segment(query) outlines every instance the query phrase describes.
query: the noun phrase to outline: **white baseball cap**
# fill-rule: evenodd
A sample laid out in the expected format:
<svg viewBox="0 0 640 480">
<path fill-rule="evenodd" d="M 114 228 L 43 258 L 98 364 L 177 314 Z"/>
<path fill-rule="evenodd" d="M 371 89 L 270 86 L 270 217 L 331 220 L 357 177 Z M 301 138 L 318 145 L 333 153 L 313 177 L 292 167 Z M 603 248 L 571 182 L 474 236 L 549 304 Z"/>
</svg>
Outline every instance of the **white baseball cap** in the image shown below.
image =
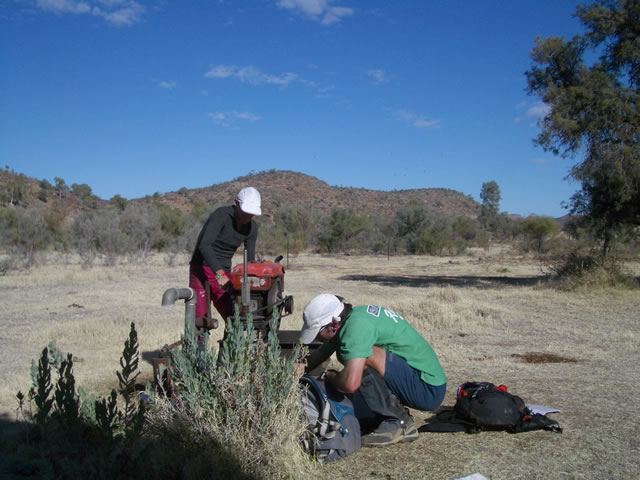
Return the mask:
<svg viewBox="0 0 640 480">
<path fill-rule="evenodd" d="M 237 198 L 238 205 L 243 212 L 252 215 L 261 215 L 261 198 L 260 194 L 256 188 L 250 187 L 245 187 L 238 193 Z"/>
<path fill-rule="evenodd" d="M 316 337 L 321 328 L 330 323 L 335 319 L 339 319 L 339 315 L 343 311 L 344 307 L 343 303 L 334 295 L 325 293 L 314 297 L 305 307 L 303 313 L 303 326 L 300 333 L 300 338 L 303 344 L 310 344 Z"/>
</svg>

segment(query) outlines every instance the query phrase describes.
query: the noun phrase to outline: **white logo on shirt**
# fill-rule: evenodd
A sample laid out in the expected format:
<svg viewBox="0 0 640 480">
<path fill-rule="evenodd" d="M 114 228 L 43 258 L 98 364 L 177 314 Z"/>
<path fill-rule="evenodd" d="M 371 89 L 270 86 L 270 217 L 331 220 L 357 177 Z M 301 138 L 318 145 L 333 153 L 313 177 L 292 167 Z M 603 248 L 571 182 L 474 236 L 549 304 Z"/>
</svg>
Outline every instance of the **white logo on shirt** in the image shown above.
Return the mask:
<svg viewBox="0 0 640 480">
<path fill-rule="evenodd" d="M 386 316 L 392 319 L 396 324 L 398 323 L 398 319 L 403 319 L 403 317 L 391 310 L 389 310 L 385 308 L 384 311 Z"/>
</svg>

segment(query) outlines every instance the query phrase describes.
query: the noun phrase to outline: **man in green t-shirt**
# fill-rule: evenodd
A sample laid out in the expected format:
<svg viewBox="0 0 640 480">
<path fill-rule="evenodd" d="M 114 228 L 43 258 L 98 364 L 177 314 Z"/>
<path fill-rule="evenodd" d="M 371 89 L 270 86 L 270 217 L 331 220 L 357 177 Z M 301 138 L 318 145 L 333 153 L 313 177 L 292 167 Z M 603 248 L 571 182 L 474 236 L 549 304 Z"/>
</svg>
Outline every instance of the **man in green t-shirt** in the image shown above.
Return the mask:
<svg viewBox="0 0 640 480">
<path fill-rule="evenodd" d="M 354 306 L 343 302 L 341 297 L 330 294 L 321 294 L 312 299 L 303 310 L 303 326 L 300 337 L 304 345 L 317 340 L 324 344 L 307 358 L 307 370 L 311 370 L 335 353 L 344 367 L 342 371 L 328 370 L 324 378 L 343 393 L 352 393 L 356 414 L 362 421 L 375 421 L 375 429 L 362 437 L 363 444 L 367 446 L 384 446 L 418 439 L 418 433 L 413 420 L 404 406 L 422 410 L 434 410 L 440 405 L 446 392 L 447 379 L 431 346 L 403 317 L 391 310 L 376 305 Z"/>
</svg>

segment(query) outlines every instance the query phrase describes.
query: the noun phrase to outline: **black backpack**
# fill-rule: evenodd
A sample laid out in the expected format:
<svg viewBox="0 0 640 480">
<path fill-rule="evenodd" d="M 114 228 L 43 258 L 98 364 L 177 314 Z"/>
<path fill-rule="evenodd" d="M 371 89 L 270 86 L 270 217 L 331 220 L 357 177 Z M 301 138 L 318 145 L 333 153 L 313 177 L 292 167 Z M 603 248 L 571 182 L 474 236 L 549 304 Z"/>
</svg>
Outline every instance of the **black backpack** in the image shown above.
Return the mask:
<svg viewBox="0 0 640 480">
<path fill-rule="evenodd" d="M 518 396 L 509 393 L 504 385 L 497 386 L 488 382 L 468 382 L 461 385 L 458 390 L 456 403 L 453 408 L 446 409 L 437 415 L 434 422 L 425 425 L 418 430 L 430 432 L 448 432 L 465 431 L 469 433 L 477 433 L 484 430 L 502 430 L 512 433 L 517 433 L 542 429 L 559 433 L 563 432 L 557 422 L 541 414 L 533 414 L 526 406 L 523 400 Z"/>
<path fill-rule="evenodd" d="M 361 449 L 361 436 L 359 422 L 355 416 L 352 403 L 349 398 L 322 380 L 305 375 L 299 380 L 304 389 L 302 397 L 303 406 L 308 426 L 308 433 L 303 440 L 303 445 L 306 451 L 313 455 L 321 462 L 327 462 L 341 459 Z"/>
</svg>

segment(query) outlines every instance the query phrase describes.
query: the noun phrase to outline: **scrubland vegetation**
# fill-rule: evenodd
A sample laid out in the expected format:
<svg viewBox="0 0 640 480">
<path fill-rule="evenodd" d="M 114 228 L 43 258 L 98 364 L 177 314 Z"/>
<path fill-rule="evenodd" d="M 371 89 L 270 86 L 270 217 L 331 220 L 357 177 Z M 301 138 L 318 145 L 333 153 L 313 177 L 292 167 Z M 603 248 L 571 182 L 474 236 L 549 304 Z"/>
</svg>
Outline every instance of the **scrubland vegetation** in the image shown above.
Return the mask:
<svg viewBox="0 0 640 480">
<path fill-rule="evenodd" d="M 516 218 L 499 212 L 500 192 L 495 182 L 486 182 L 482 190 L 484 201 L 478 217 L 446 214 L 416 202 L 399 207 L 393 215 L 359 213 L 349 208 L 335 208 L 327 215 L 319 215 L 312 208 L 299 205 L 281 207 L 268 216 L 256 218 L 260 228 L 258 250 L 266 255 L 295 254 L 305 251 L 320 253 L 403 255 L 409 254 L 445 256 L 464 255 L 469 248 L 507 245 L 523 253 L 534 252 L 537 256 L 552 259 L 571 251 L 584 255 L 598 250 L 598 241 L 585 217 L 571 217 L 563 223 L 549 217 Z M 170 265 L 179 254 L 191 253 L 200 228 L 215 206 L 197 203 L 186 213 L 157 199 L 144 203 L 133 203 L 116 196 L 107 204 L 98 208 L 96 202 L 82 203 L 82 208 L 73 210 L 64 195 L 73 195 L 68 190 L 59 198 L 55 196 L 40 206 L 22 207 L 15 204 L 0 206 L 0 246 L 5 253 L 0 260 L 0 274 L 12 269 L 28 269 L 55 256 L 58 263 L 78 255 L 86 268 L 98 264 L 110 265 L 125 261 L 136 264 L 145 264 L 151 252 L 163 254 Z M 639 245 L 637 229 L 629 229 L 611 241 L 611 252 L 628 258 L 638 253 Z M 76 185 L 74 202 L 79 198 Z"/>
<path fill-rule="evenodd" d="M 295 296 L 295 314 L 282 318 L 282 329 L 299 329 L 303 305 L 319 292 L 336 292 L 356 304 L 378 303 L 402 313 L 433 345 L 450 380 L 445 405 L 453 405 L 456 386 L 467 380 L 484 380 L 505 384 L 528 402 L 559 408 L 563 413 L 553 415 L 565 430 L 562 436 L 543 431 L 517 435 L 489 431 L 473 437 L 463 434 L 421 434 L 419 441 L 383 449 L 363 450 L 341 462 L 323 466 L 311 464 L 294 443 L 301 428 L 290 402 L 292 379 L 285 364 L 270 364 L 274 373 L 258 374 L 267 366 L 258 355 L 270 356 L 270 350 L 251 352 L 246 374 L 227 376 L 213 368 L 191 386 L 181 411 L 163 398 L 145 412 L 146 423 L 139 434 L 128 434 L 121 422 L 106 437 L 86 419 L 74 437 L 64 437 L 54 427 L 25 424 L 15 395 L 21 390 L 26 396 L 32 383 L 29 364 L 42 358 L 42 349 L 54 340 L 63 360 L 70 351 L 79 402 L 110 401 L 112 390 L 122 390 L 116 374 L 133 321 L 137 332 L 140 375 L 134 380 L 141 385 L 152 380 L 151 359 L 163 345 L 176 341 L 184 331 L 184 308 L 159 306 L 165 288 L 187 286 L 187 255 L 177 257 L 173 266 L 167 265 L 165 254 L 152 253 L 144 264 L 119 263 L 84 268 L 80 257 L 70 257 L 61 265 L 52 259 L 31 270 L 9 271 L 0 280 L 3 334 L 0 361 L 2 427 L 3 474 L 58 478 L 82 473 L 105 479 L 144 471 L 147 478 L 228 478 L 229 470 L 237 472 L 236 478 L 308 478 L 315 475 L 327 478 L 452 478 L 477 471 L 490 478 L 629 478 L 636 470 L 632 452 L 638 408 L 635 401 L 640 383 L 636 366 L 640 338 L 638 289 L 603 286 L 565 290 L 548 283 L 535 255 L 494 247 L 490 249 L 471 249 L 466 255 L 441 257 L 408 255 L 391 257 L 303 254 L 291 255 L 285 278 L 285 293 Z M 280 396 L 268 418 L 260 407 L 268 389 L 265 379 L 275 380 Z M 640 265 L 627 261 L 619 266 L 633 278 L 640 276 Z M 211 331 L 210 345 L 217 349 L 223 328 Z M 413 412 L 419 424 L 430 417 L 429 412 Z M 241 398 L 238 391 L 256 391 L 257 399 Z M 117 407 L 124 413 L 125 399 L 118 393 Z M 55 386 L 58 370 L 52 366 L 51 383 Z M 198 361 L 185 363 L 197 369 Z"/>
<path fill-rule="evenodd" d="M 494 181 L 482 185 L 479 215 L 449 215 L 411 201 L 388 216 L 335 207 L 326 216 L 305 205 L 284 206 L 258 220 L 260 231 L 258 250 L 266 257 L 285 254 L 285 292 L 294 296 L 298 311 L 283 320 L 282 329 L 300 328 L 302 306 L 318 292 L 334 292 L 357 304 L 377 303 L 400 312 L 432 343 L 450 380 L 445 405 L 453 405 L 455 387 L 468 380 L 504 383 L 527 401 L 561 408 L 562 437 L 539 431 L 518 437 L 494 433 L 482 434 L 482 447 L 466 436 L 423 434 L 418 441 L 378 451 L 364 450 L 337 464 L 320 466 L 301 450 L 299 439 L 304 430 L 297 401 L 298 391 L 290 362 L 279 359 L 275 339 L 265 345 L 248 343 L 240 336 L 228 336 L 233 353 L 216 362 L 222 329 L 212 331 L 211 351 L 200 351 L 187 341 L 174 354 L 172 371 L 181 393 L 177 399 L 153 388 L 151 361 L 161 347 L 185 335 L 180 310 L 158 307 L 163 290 L 187 285 L 187 265 L 199 230 L 214 206 L 195 203 L 187 213 L 152 196 L 147 202 L 129 202 L 117 196 L 102 206 L 85 185 L 66 189 L 59 178 L 55 195 L 42 194 L 39 208 L 20 204 L 20 194 L 0 208 L 0 323 L 3 328 L 0 361 L 1 448 L 7 459 L 2 475 L 37 478 L 131 478 L 307 478 L 315 476 L 338 478 L 452 478 L 477 471 L 491 478 L 629 477 L 636 468 L 626 454 L 636 433 L 627 421 L 638 413 L 628 394 L 640 385 L 635 368 L 640 333 L 638 329 L 639 243 L 637 227 L 627 226 L 604 238 L 587 215 L 577 215 L 560 221 L 547 217 L 516 218 L 499 213 L 500 189 Z M 429 420 L 429 412 L 413 412 L 418 423 Z M 562 449 L 578 453 L 576 458 L 556 455 Z M 609 453 L 598 453 L 603 441 Z M 129 330 L 129 342 L 120 350 Z"/>
</svg>

